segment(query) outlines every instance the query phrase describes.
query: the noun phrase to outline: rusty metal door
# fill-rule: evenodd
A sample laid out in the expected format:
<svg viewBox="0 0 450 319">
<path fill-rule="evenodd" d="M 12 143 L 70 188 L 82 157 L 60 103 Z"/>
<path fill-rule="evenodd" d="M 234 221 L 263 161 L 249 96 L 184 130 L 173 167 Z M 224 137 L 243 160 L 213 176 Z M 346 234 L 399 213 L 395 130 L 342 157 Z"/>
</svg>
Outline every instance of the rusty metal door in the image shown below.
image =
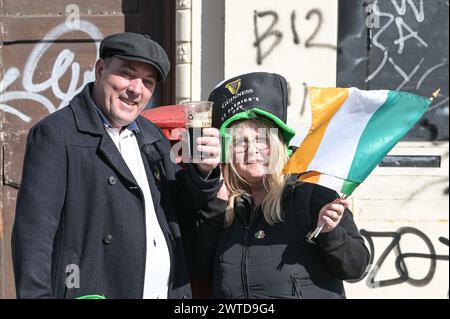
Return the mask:
<svg viewBox="0 0 450 319">
<path fill-rule="evenodd" d="M 87 83 L 94 79 L 93 69 L 101 39 L 110 34 L 123 31 L 146 32 L 168 49 L 169 56 L 173 58 L 174 28 L 175 21 L 170 18 L 174 10 L 174 1 L 114 0 L 53 0 L 47 1 L 25 0 L 3 0 L 0 4 L 0 144 L 1 181 L 0 190 L 0 298 L 15 298 L 15 293 L 11 257 L 11 231 L 14 219 L 16 197 L 20 182 L 27 133 L 32 126 L 44 117 L 65 105 Z M 160 92 L 157 103 L 170 104 L 174 99 L 172 77 L 164 91 Z"/>
</svg>

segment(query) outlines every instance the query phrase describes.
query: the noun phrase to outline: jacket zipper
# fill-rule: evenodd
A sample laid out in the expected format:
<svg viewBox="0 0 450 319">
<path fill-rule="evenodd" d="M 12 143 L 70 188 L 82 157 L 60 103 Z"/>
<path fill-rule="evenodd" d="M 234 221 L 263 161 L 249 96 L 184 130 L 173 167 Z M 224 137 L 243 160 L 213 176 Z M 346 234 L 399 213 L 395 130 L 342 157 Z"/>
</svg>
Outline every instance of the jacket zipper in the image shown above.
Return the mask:
<svg viewBox="0 0 450 319">
<path fill-rule="evenodd" d="M 255 211 L 252 208 L 251 211 L 250 216 L 248 224 L 245 225 L 244 242 L 242 255 L 241 270 L 242 281 L 244 293 L 244 298 L 247 299 L 251 298 L 250 295 L 250 290 L 248 282 L 247 263 L 247 256 L 248 238 L 250 227 L 252 224 L 254 220 Z"/>
<path fill-rule="evenodd" d="M 249 299 L 249 291 L 247 275 L 247 244 L 249 229 L 249 225 L 245 225 L 244 242 L 242 254 L 241 269 L 241 271 L 242 282 L 244 293 L 244 297 L 245 299 Z"/>
<path fill-rule="evenodd" d="M 291 276 L 292 288 L 292 296 L 296 296 L 295 295 L 300 299 L 303 299 L 301 292 L 300 288 L 299 290 L 299 285 L 297 285 L 297 279 L 295 277 Z"/>
</svg>

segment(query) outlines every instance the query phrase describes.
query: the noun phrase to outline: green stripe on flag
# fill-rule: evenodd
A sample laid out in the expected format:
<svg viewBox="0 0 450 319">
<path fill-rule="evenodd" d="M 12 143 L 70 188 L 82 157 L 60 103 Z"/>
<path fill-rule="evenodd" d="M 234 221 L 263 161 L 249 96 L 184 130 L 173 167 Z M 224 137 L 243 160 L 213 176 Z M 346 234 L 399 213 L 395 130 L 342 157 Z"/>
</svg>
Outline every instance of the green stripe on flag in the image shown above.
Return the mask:
<svg viewBox="0 0 450 319">
<path fill-rule="evenodd" d="M 345 180 L 341 188 L 341 193 L 345 194 L 346 195 L 351 195 L 356 188 L 359 184 L 359 183 L 346 180 Z"/>
<path fill-rule="evenodd" d="M 372 116 L 365 128 L 360 138 L 349 172 L 347 179 L 361 183 L 384 157 L 396 144 L 408 132 L 427 110 L 431 102 L 429 99 L 411 93 L 396 91 L 389 91 L 388 96 L 385 102 Z"/>
</svg>

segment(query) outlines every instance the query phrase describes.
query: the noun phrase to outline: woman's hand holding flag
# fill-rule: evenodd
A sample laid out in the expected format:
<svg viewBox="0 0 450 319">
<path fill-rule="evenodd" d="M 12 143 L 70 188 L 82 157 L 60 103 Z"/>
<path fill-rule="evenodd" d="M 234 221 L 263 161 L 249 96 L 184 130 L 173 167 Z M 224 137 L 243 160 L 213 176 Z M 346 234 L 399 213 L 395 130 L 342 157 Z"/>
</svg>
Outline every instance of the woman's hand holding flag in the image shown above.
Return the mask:
<svg viewBox="0 0 450 319">
<path fill-rule="evenodd" d="M 349 208 L 349 203 L 348 199 L 341 198 L 337 198 L 337 199 L 327 205 L 323 206 L 319 213 L 318 224 L 323 224 L 322 233 L 326 233 L 334 230 L 341 220 L 343 216 L 345 209 Z"/>
</svg>

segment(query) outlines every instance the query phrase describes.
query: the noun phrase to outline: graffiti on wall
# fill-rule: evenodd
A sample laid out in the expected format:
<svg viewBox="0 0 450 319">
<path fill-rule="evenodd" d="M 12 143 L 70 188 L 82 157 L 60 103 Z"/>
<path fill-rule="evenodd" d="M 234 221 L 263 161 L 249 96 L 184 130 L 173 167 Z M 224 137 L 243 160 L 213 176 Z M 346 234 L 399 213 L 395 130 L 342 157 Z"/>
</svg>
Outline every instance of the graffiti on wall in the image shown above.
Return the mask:
<svg viewBox="0 0 450 319">
<path fill-rule="evenodd" d="M 29 100 L 37 102 L 50 113 L 64 106 L 84 87 L 86 83 L 93 81 L 94 77 L 94 70 L 88 70 L 80 75 L 80 64 L 74 60 L 75 56 L 74 52 L 68 49 L 63 49 L 56 58 L 50 72 L 49 78 L 37 84 L 33 79 L 36 77 L 36 71 L 40 63 L 41 59 L 48 50 L 60 37 L 69 32 L 73 32 L 75 27 L 77 31 L 85 33 L 95 42 L 97 50 L 99 45 L 98 40 L 104 38 L 99 29 L 93 24 L 87 21 L 81 20 L 69 20 L 58 25 L 51 30 L 35 45 L 26 62 L 21 73 L 19 68 L 15 66 L 10 67 L 5 73 L 2 80 L 0 78 L 0 111 L 11 114 L 28 123 L 32 121 L 31 116 L 11 105 L 11 101 L 22 100 Z M 67 72 L 70 72 L 70 79 L 68 87 L 64 92 L 59 85 L 59 81 Z M 23 90 L 8 91 L 8 89 L 14 82 L 22 80 L 22 84 Z M 54 96 L 59 102 L 56 106 L 43 93 L 50 88 Z M 81 86 L 77 87 L 81 75 L 82 77 L 82 82 Z"/>
<path fill-rule="evenodd" d="M 437 267 L 437 261 L 449 261 L 449 255 L 436 254 L 436 249 L 429 237 L 417 228 L 409 227 L 402 227 L 392 232 L 369 231 L 361 228 L 360 234 L 364 237 L 368 244 L 370 252 L 370 264 L 363 277 L 357 280 L 349 281 L 354 283 L 366 279 L 366 285 L 370 288 L 379 288 L 407 283 L 416 287 L 424 287 L 432 281 L 435 275 Z M 405 245 L 405 235 L 413 236 L 425 245 L 427 251 L 421 252 L 407 252 L 401 249 L 402 242 Z M 424 273 L 417 278 L 408 265 L 408 261 L 416 260 L 421 259 L 429 261 L 428 266 Z M 398 276 L 394 278 L 384 279 L 378 279 L 378 273 L 388 267 L 395 267 Z M 374 238 L 384 238 L 392 240 L 386 247 L 375 247 Z M 449 239 L 444 237 L 438 237 L 439 242 L 448 247 L 449 245 Z M 393 254 L 395 255 L 394 265 L 386 263 L 386 259 Z M 380 249 L 381 253 L 377 252 L 376 248 Z M 375 262 L 375 256 L 379 256 L 377 260 Z M 407 240 L 412 238 L 410 236 Z"/>
<path fill-rule="evenodd" d="M 386 67 L 392 67 L 400 75 L 403 80 L 395 89 L 400 90 L 414 79 L 415 89 L 419 91 L 425 80 L 436 72 L 443 68 L 448 67 L 448 57 L 442 56 L 440 61 L 433 62 L 431 66 L 424 67 L 427 56 L 421 56 L 415 51 L 414 46 L 406 46 L 407 41 L 415 41 L 420 46 L 427 48 L 429 47 L 429 41 L 434 41 L 434 39 L 425 39 L 420 35 L 418 31 L 406 23 L 404 17 L 408 8 L 412 11 L 418 26 L 425 21 L 425 17 L 424 4 L 422 0 L 417 4 L 410 0 L 403 0 L 399 3 L 395 0 L 391 0 L 392 7 L 390 12 L 380 10 L 378 0 L 376 0 L 371 7 L 370 16 L 375 16 L 380 24 L 375 28 L 368 29 L 370 31 L 375 30 L 374 34 L 370 36 L 371 40 L 371 48 L 378 50 L 382 53 L 382 59 L 376 63 L 374 71 L 367 76 L 366 83 L 377 77 Z M 416 62 L 411 70 L 406 70 L 399 65 L 400 64 L 394 55 L 388 48 L 389 44 L 393 44 L 397 49 L 397 59 L 403 55 L 417 58 Z M 430 111 L 448 103 L 449 97 L 447 96 L 431 107 Z M 389 33 L 392 33 L 392 29 L 396 30 L 398 37 L 396 40 L 385 36 Z M 393 40 L 391 42 L 386 41 Z"/>
<path fill-rule="evenodd" d="M 278 13 L 272 10 L 264 11 L 259 11 L 255 10 L 253 18 L 255 40 L 252 45 L 256 48 L 256 63 L 259 65 L 263 64 L 264 59 L 269 56 L 272 52 L 281 42 L 284 36 L 283 32 L 276 28 L 280 18 Z M 313 21 L 315 18 L 315 27 L 311 34 L 307 37 L 304 43 L 304 48 L 324 48 L 334 50 L 336 50 L 336 46 L 332 44 L 320 42 L 316 39 L 322 28 L 324 20 L 323 15 L 320 9 L 315 8 L 308 11 L 305 16 L 305 19 Z M 290 21 L 292 36 L 292 41 L 295 45 L 299 45 L 302 43 L 297 30 L 297 14 L 296 10 L 293 10 L 290 15 Z M 259 21 L 261 19 L 271 19 L 271 23 L 264 32 L 260 32 Z M 263 49 L 263 42 L 268 41 L 273 37 L 273 38 L 271 43 L 265 51 Z"/>
</svg>

